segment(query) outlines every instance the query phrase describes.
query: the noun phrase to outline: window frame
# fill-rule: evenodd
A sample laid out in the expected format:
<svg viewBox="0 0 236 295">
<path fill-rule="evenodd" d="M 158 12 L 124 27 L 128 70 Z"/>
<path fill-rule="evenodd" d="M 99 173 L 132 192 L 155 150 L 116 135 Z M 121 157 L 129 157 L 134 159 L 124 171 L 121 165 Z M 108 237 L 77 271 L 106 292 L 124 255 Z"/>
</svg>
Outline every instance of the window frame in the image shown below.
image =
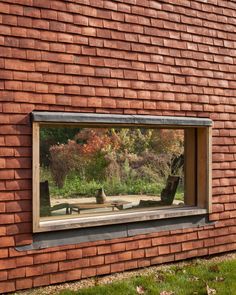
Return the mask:
<svg viewBox="0 0 236 295">
<path fill-rule="evenodd" d="M 36 111 L 31 113 L 32 123 L 32 152 L 33 156 L 32 167 L 33 174 L 32 181 L 33 205 L 33 232 L 43 232 L 70 229 L 119 224 L 134 222 L 182 217 L 187 216 L 201 215 L 211 213 L 212 179 L 211 165 L 212 161 L 212 120 L 207 118 L 185 117 L 154 116 L 144 115 L 128 115 L 106 114 L 75 113 L 53 112 Z M 197 201 L 197 205 L 174 208 L 160 208 L 145 209 L 138 211 L 119 214 L 110 214 L 103 216 L 95 216 L 91 217 L 60 219 L 44 221 L 40 221 L 39 211 L 40 205 L 40 192 L 39 188 L 40 182 L 40 126 L 47 125 L 73 125 L 85 127 L 135 127 L 158 128 L 181 128 L 185 129 L 185 149 L 190 149 L 194 148 L 196 157 L 191 157 L 185 154 L 185 160 L 190 165 L 198 165 L 192 170 L 196 171 L 195 175 L 189 175 L 185 181 L 186 188 L 191 195 L 192 193 L 192 199 Z M 195 185 L 189 185 L 192 181 L 191 177 L 195 179 Z"/>
</svg>

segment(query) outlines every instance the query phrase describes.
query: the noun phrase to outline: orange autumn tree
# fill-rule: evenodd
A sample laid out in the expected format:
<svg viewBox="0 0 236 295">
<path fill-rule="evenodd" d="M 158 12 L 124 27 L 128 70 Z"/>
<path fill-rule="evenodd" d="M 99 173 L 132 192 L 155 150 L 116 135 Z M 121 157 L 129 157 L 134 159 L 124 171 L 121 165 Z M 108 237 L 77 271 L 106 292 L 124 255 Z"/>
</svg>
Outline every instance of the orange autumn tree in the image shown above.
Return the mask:
<svg viewBox="0 0 236 295">
<path fill-rule="evenodd" d="M 116 141 L 114 136 L 107 134 L 109 133 L 107 129 L 98 129 L 84 128 L 81 132 L 77 133 L 73 140 L 68 140 L 68 144 L 60 144 L 51 146 L 50 149 L 51 164 L 50 167 L 53 179 L 58 187 L 61 188 L 63 187 L 66 177 L 71 171 L 76 171 L 81 178 L 85 178 L 85 177 L 89 179 L 94 178 L 102 178 L 101 174 L 107 164 L 104 155 L 105 151 L 115 147 Z"/>
</svg>

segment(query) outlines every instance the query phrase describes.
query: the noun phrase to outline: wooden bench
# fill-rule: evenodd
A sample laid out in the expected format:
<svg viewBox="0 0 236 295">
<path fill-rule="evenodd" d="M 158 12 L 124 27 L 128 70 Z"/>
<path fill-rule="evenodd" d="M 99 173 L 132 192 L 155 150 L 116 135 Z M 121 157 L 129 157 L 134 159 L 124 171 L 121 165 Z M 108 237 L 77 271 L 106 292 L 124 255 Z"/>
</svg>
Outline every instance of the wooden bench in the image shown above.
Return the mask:
<svg viewBox="0 0 236 295">
<path fill-rule="evenodd" d="M 103 208 L 111 208 L 113 212 L 115 208 L 122 210 L 123 209 L 123 205 L 128 204 L 131 202 L 123 201 L 112 201 L 110 202 L 106 202 L 102 204 L 92 203 L 81 203 L 69 204 L 69 214 L 72 214 L 73 211 L 77 212 L 79 215 L 81 210 L 87 210 Z"/>
</svg>

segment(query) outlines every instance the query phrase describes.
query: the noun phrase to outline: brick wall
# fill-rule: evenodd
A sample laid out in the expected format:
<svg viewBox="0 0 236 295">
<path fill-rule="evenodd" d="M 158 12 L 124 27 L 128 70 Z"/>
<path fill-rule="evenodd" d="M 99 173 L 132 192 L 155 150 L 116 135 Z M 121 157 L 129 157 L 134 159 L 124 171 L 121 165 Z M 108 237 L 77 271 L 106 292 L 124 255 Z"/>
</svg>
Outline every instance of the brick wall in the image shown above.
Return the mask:
<svg viewBox="0 0 236 295">
<path fill-rule="evenodd" d="M 37 0 L 0 0 L 0 186 L 0 292 L 6 292 L 82 278 L 198 256 L 212 254 L 236 249 L 236 158 L 235 154 L 236 148 L 236 51 L 236 5 L 235 1 L 173 0 L 122 0 L 118 1 L 78 0 L 59 1 Z M 214 226 L 210 226 L 184 230 L 168 231 L 128 238 L 51 248 L 44 250 L 17 252 L 14 246 L 30 244 L 32 240 L 31 187 L 31 125 L 29 121 L 29 112 L 38 110 L 156 115 L 209 117 L 214 120 L 213 141 L 213 212 L 209 219 L 216 222 Z"/>
</svg>

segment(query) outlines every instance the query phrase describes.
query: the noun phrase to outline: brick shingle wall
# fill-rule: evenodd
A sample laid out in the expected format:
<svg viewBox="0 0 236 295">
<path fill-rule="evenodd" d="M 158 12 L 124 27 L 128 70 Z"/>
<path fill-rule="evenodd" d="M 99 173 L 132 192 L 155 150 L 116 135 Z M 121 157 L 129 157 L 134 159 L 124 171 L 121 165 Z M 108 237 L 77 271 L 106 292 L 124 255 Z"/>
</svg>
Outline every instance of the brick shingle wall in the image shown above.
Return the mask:
<svg viewBox="0 0 236 295">
<path fill-rule="evenodd" d="M 236 157 L 236 98 L 236 5 L 235 1 L 173 0 L 122 0 L 118 1 L 76 0 L 61 1 L 35 0 L 0 0 L 0 222 L 0 293 L 82 278 L 198 256 L 212 254 L 236 249 Z M 208 117 L 214 120 L 213 141 L 213 211 L 209 220 L 216 221 L 216 225 L 186 230 L 168 231 L 128 238 L 51 248 L 44 250 L 17 252 L 14 246 L 30 244 L 32 240 L 31 187 L 31 157 L 32 149 L 29 113 L 34 110 L 165 115 Z"/>
</svg>

